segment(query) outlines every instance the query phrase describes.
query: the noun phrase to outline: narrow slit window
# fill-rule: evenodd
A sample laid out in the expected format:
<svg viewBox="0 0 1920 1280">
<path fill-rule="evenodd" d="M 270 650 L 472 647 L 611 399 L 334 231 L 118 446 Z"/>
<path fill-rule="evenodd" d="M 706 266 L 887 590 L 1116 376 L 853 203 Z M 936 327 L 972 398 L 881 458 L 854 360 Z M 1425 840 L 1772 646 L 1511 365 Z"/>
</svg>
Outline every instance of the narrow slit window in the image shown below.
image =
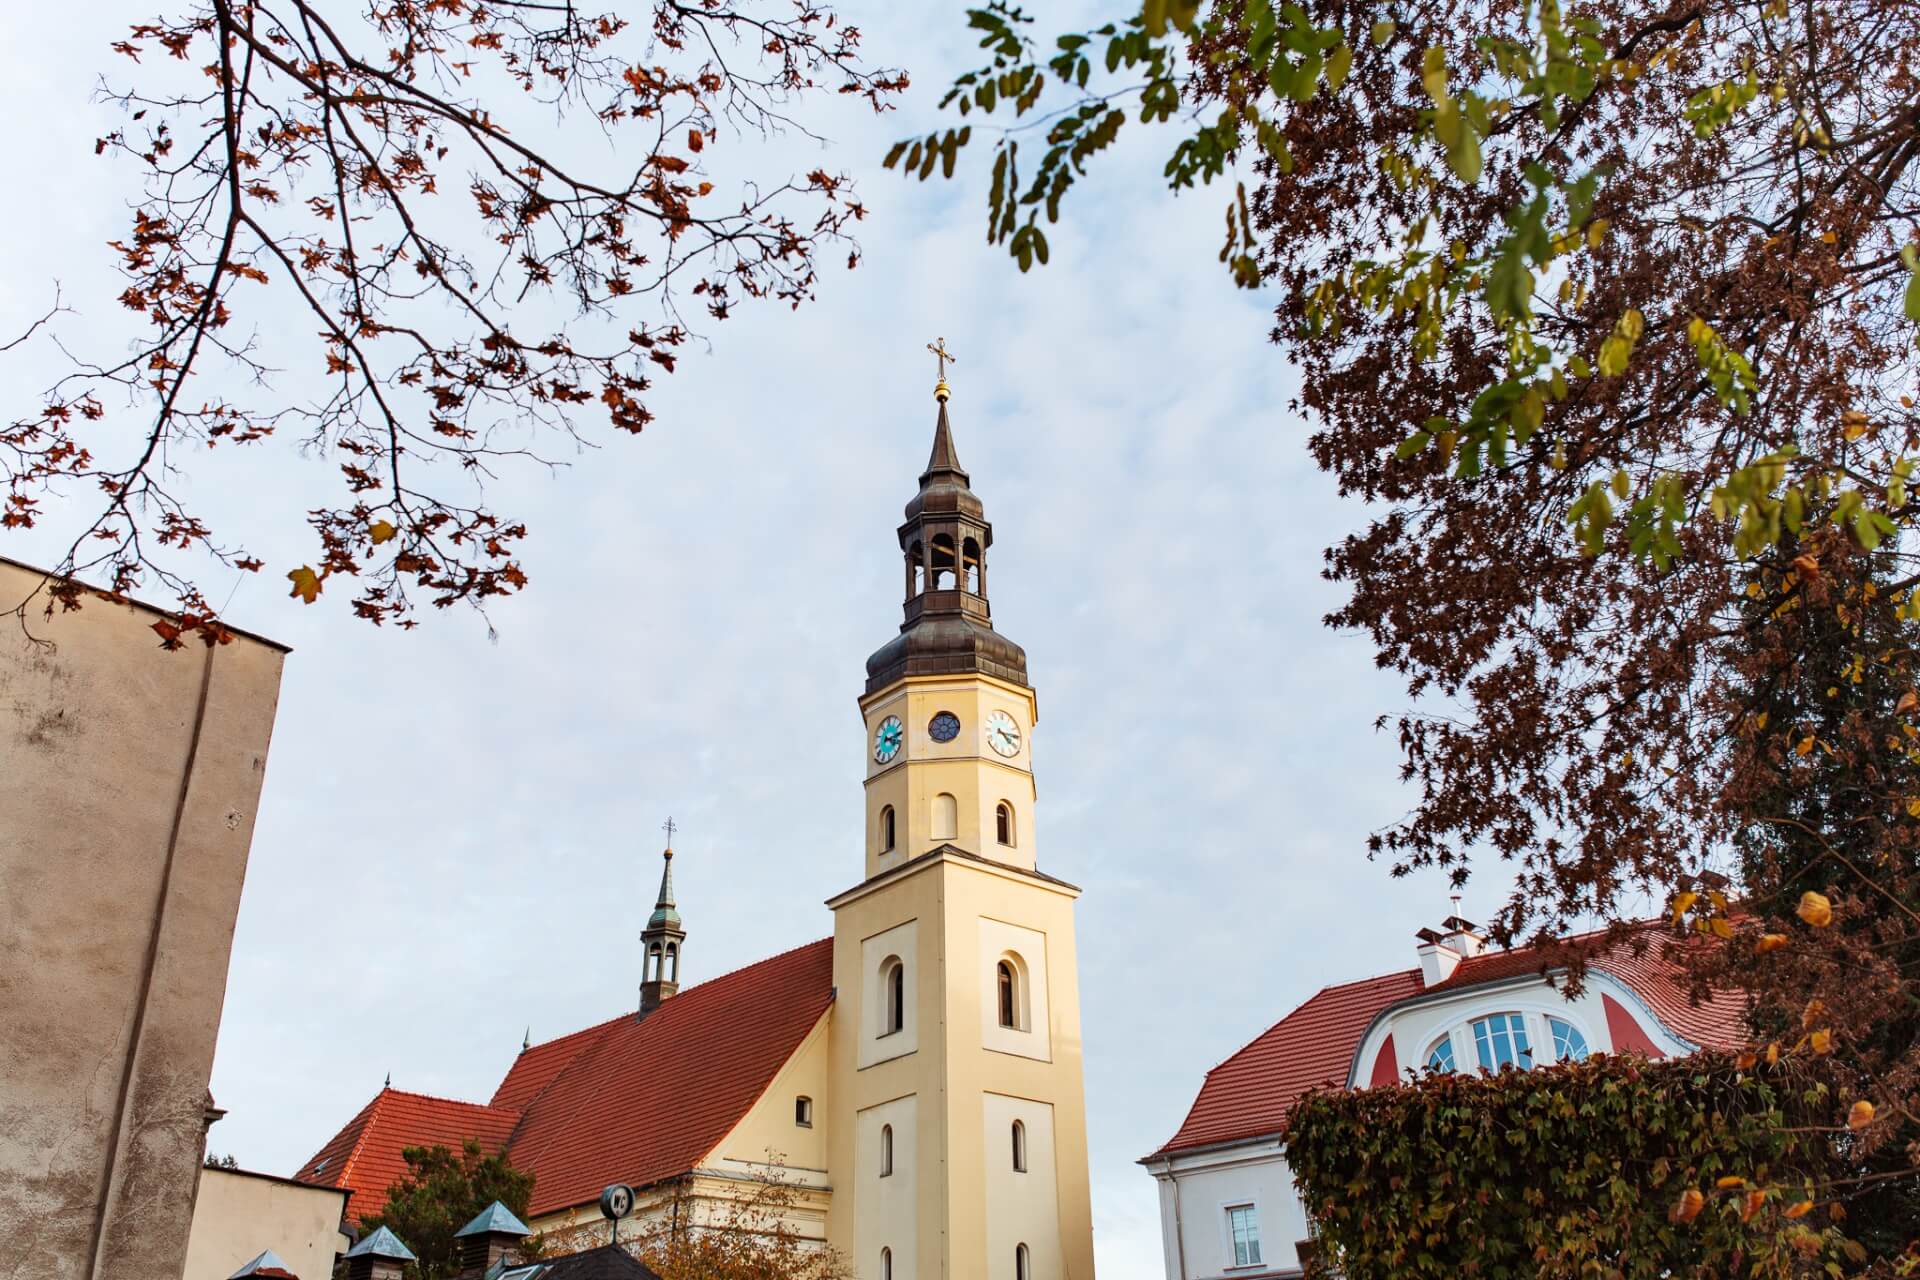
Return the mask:
<svg viewBox="0 0 1920 1280">
<path fill-rule="evenodd" d="M 882 967 L 882 998 L 883 1002 L 881 1035 L 886 1035 L 904 1030 L 905 996 L 904 965 L 898 958 L 890 958 Z"/>
<path fill-rule="evenodd" d="M 894 1146 L 893 1131 L 890 1125 L 883 1125 L 880 1134 L 880 1162 L 879 1177 L 890 1177 L 893 1172 Z"/>
<path fill-rule="evenodd" d="M 1015 834 L 1014 815 L 1011 805 L 1002 801 L 996 808 L 996 834 L 999 845 L 1012 847 L 1015 843 Z"/>
<path fill-rule="evenodd" d="M 882 1248 L 881 1253 L 881 1280 L 893 1280 L 893 1273 L 892 1256 L 890 1248 Z"/>
<path fill-rule="evenodd" d="M 896 838 L 895 811 L 891 805 L 882 807 L 879 823 L 879 846 L 881 852 L 890 852 L 895 846 Z"/>
<path fill-rule="evenodd" d="M 1015 1272 L 1016 1280 L 1032 1280 L 1031 1261 L 1028 1245 L 1024 1243 L 1019 1243 L 1016 1248 L 1015 1263 Z"/>
<path fill-rule="evenodd" d="M 997 966 L 999 1013 L 999 1025 L 1005 1028 L 1018 1029 L 1017 991 L 1017 975 L 1012 964 L 1006 960 L 1001 960 Z"/>
<path fill-rule="evenodd" d="M 1025 1172 L 1027 1168 L 1026 1131 L 1023 1121 L 1015 1120 L 1011 1127 L 1012 1165 L 1015 1172 Z"/>
<path fill-rule="evenodd" d="M 798 1096 L 795 1101 L 795 1124 L 801 1127 L 811 1127 L 813 1120 L 813 1103 L 811 1098 L 806 1096 Z"/>
</svg>

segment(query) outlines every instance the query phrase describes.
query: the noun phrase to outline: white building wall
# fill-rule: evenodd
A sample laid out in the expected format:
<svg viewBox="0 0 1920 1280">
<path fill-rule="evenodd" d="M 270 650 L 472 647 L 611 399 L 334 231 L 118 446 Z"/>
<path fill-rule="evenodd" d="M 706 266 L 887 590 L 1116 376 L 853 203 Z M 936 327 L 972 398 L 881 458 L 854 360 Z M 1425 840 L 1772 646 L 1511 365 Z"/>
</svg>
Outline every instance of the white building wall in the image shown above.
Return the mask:
<svg viewBox="0 0 1920 1280">
<path fill-rule="evenodd" d="M 1164 1251 L 1168 1280 L 1212 1280 L 1300 1274 L 1296 1244 L 1307 1235 L 1306 1215 L 1291 1174 L 1277 1143 L 1271 1140 L 1221 1151 L 1182 1155 L 1154 1162 L 1150 1167 L 1159 1184 Z M 1236 1263 L 1227 1213 L 1231 1207 L 1252 1205 L 1260 1242 L 1260 1263 L 1241 1266 Z"/>
</svg>

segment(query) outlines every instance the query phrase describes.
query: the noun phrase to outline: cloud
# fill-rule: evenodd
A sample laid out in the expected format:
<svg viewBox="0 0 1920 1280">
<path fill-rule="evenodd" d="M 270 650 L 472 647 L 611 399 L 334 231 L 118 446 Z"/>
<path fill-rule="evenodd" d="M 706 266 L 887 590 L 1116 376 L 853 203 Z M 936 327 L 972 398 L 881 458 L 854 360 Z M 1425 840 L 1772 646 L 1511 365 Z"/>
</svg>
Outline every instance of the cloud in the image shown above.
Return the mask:
<svg viewBox="0 0 1920 1280">
<path fill-rule="evenodd" d="M 928 450 L 933 411 L 927 340 L 943 334 L 958 354 L 953 409 L 960 451 L 995 524 L 991 579 L 995 624 L 1026 647 L 1040 699 L 1038 848 L 1043 868 L 1086 887 L 1078 918 L 1099 1269 L 1111 1280 L 1159 1276 L 1158 1214 L 1151 1179 L 1132 1163 L 1175 1130 L 1205 1071 L 1322 985 L 1412 963 L 1410 932 L 1446 907 L 1437 881 L 1396 882 L 1363 858 L 1365 836 L 1404 809 L 1393 747 L 1370 723 L 1404 699 L 1361 640 L 1320 626 L 1339 594 L 1319 578 L 1319 550 L 1361 519 L 1310 466 L 1283 356 L 1267 342 L 1269 298 L 1234 291 L 1214 258 L 1221 191 L 1168 197 L 1155 179 L 1164 138 L 1125 146 L 1084 185 L 1047 268 L 1025 278 L 984 239 L 979 184 L 907 183 L 877 166 L 887 139 L 929 125 L 938 88 L 976 55 L 957 15 L 877 5 L 860 14 L 873 58 L 912 64 L 916 88 L 907 110 L 878 123 L 833 105 L 825 161 L 854 171 L 871 210 L 859 269 L 827 273 L 819 302 L 796 313 L 746 307 L 663 387 L 656 427 L 582 457 L 552 481 L 528 473 L 509 482 L 531 525 L 530 592 L 494 609 L 498 641 L 457 613 L 403 636 L 287 600 L 273 575 L 239 583 L 230 616 L 292 645 L 237 934 L 213 1088 L 228 1111 L 210 1143 L 250 1167 L 289 1172 L 381 1084 L 484 1100 L 531 1027 L 536 1040 L 573 1030 L 633 1005 L 664 817 L 681 822 L 676 876 L 694 982 L 831 931 L 823 900 L 861 874 L 862 663 L 899 625 L 899 569 L 892 533 Z M 42 127 L 16 135 L 14 172 L 61 174 L 60 199 L 11 201 L 0 216 L 9 252 L 0 316 L 28 315 L 59 276 L 100 325 L 113 292 L 100 245 L 119 230 L 125 173 L 89 156 L 110 114 L 87 100 L 105 46 L 134 12 L 16 5 L 0 53 L 15 107 L 31 101 Z M 201 489 L 237 513 L 284 520 L 325 467 L 283 456 L 279 467 L 211 475 Z M 813 166 L 817 148 L 789 137 L 738 162 Z M 45 370 L 0 364 L 9 405 L 36 394 Z M 308 555 L 298 519 L 266 550 L 296 562 Z M 51 539 L 12 538 L 7 554 L 51 560 Z"/>
</svg>

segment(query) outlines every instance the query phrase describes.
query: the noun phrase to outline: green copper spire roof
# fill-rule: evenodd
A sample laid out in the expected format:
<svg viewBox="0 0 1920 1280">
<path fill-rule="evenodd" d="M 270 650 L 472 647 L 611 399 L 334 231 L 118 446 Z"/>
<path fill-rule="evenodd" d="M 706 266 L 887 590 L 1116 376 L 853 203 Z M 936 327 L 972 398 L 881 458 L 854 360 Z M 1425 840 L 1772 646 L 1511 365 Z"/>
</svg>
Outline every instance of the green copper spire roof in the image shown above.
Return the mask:
<svg viewBox="0 0 1920 1280">
<path fill-rule="evenodd" d="M 522 1237 L 531 1234 L 530 1229 L 500 1201 L 496 1200 L 455 1234 L 456 1239 L 469 1236 L 499 1233 Z"/>
<path fill-rule="evenodd" d="M 366 1256 L 380 1257 L 404 1261 L 416 1261 L 415 1255 L 386 1226 L 381 1226 L 352 1247 L 345 1256 L 350 1258 Z"/>
<path fill-rule="evenodd" d="M 672 879 L 672 866 L 673 850 L 669 846 L 663 853 L 664 866 L 659 892 L 654 911 L 650 917 L 647 926 L 648 930 L 666 928 L 678 929 L 683 924 L 676 908 Z"/>
</svg>

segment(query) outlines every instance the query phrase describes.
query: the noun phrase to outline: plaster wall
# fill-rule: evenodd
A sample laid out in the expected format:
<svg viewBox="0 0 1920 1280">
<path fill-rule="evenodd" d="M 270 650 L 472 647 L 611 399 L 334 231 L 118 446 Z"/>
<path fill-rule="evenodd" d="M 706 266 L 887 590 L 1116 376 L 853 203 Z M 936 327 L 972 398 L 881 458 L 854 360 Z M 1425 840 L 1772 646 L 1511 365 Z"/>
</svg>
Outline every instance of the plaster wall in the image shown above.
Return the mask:
<svg viewBox="0 0 1920 1280">
<path fill-rule="evenodd" d="M 1051 1106 L 1047 1103 L 989 1093 L 983 1099 L 983 1162 L 987 1228 L 984 1276 L 989 1280 L 1016 1280 L 1016 1249 L 1023 1244 L 1028 1248 L 1032 1278 L 1062 1276 L 1060 1226 Z M 1015 1121 L 1022 1123 L 1026 1162 L 1024 1170 L 1014 1168 L 1012 1130 Z"/>
<path fill-rule="evenodd" d="M 960 678 L 912 678 L 862 700 L 865 730 L 867 875 L 871 877 L 946 842 L 1028 870 L 1035 865 L 1034 815 L 1036 792 L 1032 771 L 1032 732 L 1038 716 L 1033 691 L 983 675 Z M 1021 749 L 1011 758 L 1001 757 L 987 745 L 985 721 L 995 711 L 1005 711 L 1021 729 Z M 901 752 L 885 765 L 874 761 L 872 746 L 878 727 L 889 715 L 901 718 L 905 734 Z M 937 833 L 934 823 L 935 798 L 943 793 L 955 798 L 957 825 L 952 833 Z M 949 743 L 936 742 L 929 731 L 933 718 L 944 710 L 960 719 L 960 734 Z M 995 809 L 1003 801 L 1014 808 L 1014 844 L 1001 846 L 996 838 Z M 896 812 L 896 840 L 892 851 L 882 848 L 880 810 L 888 805 Z"/>
<path fill-rule="evenodd" d="M 9 1254 L 18 1276 L 51 1280 L 182 1274 L 204 1148 L 208 1082 L 224 996 L 232 935 L 267 756 L 285 649 L 239 633 L 228 644 L 163 652 L 152 629 L 157 611 L 88 594 L 81 610 L 41 619 L 37 602 L 27 607 L 32 639 L 11 623 L 0 630 L 0 955 L 0 1143 L 0 1219 L 10 1223 Z M 0 559 L 0 598 L 11 604 L 40 590 L 41 573 Z"/>
<path fill-rule="evenodd" d="M 344 1253 L 350 1242 L 339 1229 L 347 1197 L 345 1190 L 309 1186 L 247 1171 L 202 1168 L 181 1280 L 225 1280 L 265 1249 L 272 1249 L 301 1280 L 330 1280 L 336 1255 Z"/>
<path fill-rule="evenodd" d="M 856 1244 L 852 1259 L 857 1275 L 883 1276 L 883 1249 L 892 1252 L 891 1280 L 914 1280 L 919 1252 L 917 1213 L 922 1183 L 939 1179 L 937 1165 L 922 1178 L 918 1099 L 910 1095 L 861 1110 L 856 1123 L 857 1146 L 852 1176 L 858 1188 Z M 882 1172 L 882 1128 L 891 1129 L 893 1148 L 891 1173 Z"/>
<path fill-rule="evenodd" d="M 824 1014 L 751 1108 L 703 1161 L 703 1166 L 753 1176 L 826 1182 L 828 1117 L 833 1104 L 829 1089 L 829 1012 Z M 812 1124 L 797 1124 L 795 1102 L 801 1096 L 812 1100 Z"/>
<path fill-rule="evenodd" d="M 1696 1048 L 1665 1030 L 1631 989 L 1598 969 L 1590 969 L 1582 994 L 1569 1000 L 1562 989 L 1535 975 L 1509 983 L 1470 987 L 1440 1000 L 1421 1000 L 1389 1013 L 1370 1028 L 1354 1058 L 1349 1086 L 1368 1084 L 1387 1037 L 1391 1034 L 1399 1079 L 1409 1071 L 1423 1069 L 1429 1052 L 1443 1035 L 1451 1038 L 1457 1069 L 1475 1070 L 1477 1059 L 1470 1021 L 1495 1012 L 1520 1012 L 1536 1062 L 1553 1061 L 1553 1043 L 1546 1020 L 1551 1016 L 1578 1028 L 1591 1052 L 1616 1052 L 1602 998 L 1610 995 L 1638 1024 L 1654 1045 L 1668 1056 L 1682 1056 Z"/>
<path fill-rule="evenodd" d="M 1154 1167 L 1159 1191 L 1166 1270 L 1169 1280 L 1195 1280 L 1300 1273 L 1297 1243 L 1307 1237 L 1307 1219 L 1290 1171 L 1276 1143 L 1266 1142 L 1220 1152 L 1178 1157 Z M 1261 1261 L 1258 1265 L 1237 1266 L 1227 1213 L 1233 1206 L 1253 1206 L 1260 1240 Z"/>
</svg>

